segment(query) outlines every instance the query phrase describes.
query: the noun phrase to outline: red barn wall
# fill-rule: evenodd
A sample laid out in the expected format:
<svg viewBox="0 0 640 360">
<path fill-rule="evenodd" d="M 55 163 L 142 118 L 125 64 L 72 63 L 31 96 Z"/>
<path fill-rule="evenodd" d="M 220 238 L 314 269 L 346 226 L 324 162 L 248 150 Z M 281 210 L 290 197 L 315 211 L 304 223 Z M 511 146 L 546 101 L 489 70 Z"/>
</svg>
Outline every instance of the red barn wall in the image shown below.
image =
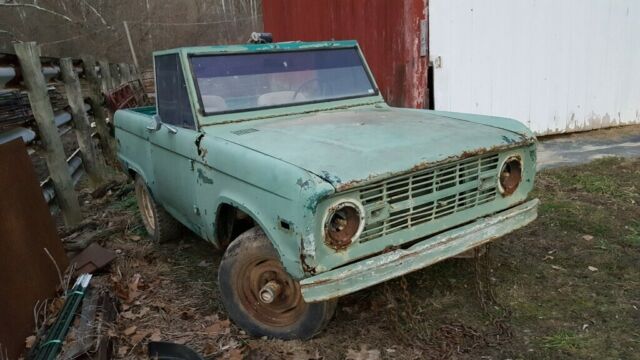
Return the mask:
<svg viewBox="0 0 640 360">
<path fill-rule="evenodd" d="M 358 41 L 380 89 L 383 96 L 390 105 L 402 107 L 425 108 L 427 92 L 427 56 L 420 56 L 420 21 L 427 18 L 427 0 L 263 0 L 263 9 L 264 31 L 273 33 L 274 41 L 313 41 L 354 39 Z"/>
</svg>

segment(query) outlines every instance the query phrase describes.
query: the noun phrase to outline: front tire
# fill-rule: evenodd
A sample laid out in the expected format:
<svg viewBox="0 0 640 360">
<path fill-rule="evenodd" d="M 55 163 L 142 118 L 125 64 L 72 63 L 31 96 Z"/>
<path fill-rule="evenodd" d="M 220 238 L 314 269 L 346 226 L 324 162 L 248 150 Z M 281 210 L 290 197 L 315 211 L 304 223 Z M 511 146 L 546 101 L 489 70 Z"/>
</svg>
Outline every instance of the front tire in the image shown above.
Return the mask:
<svg viewBox="0 0 640 360">
<path fill-rule="evenodd" d="M 135 184 L 135 192 L 140 214 L 147 232 L 154 242 L 159 243 L 163 243 L 175 239 L 180 235 L 181 229 L 181 224 L 165 211 L 161 205 L 157 204 L 151 195 L 147 186 L 142 177 L 136 175 Z"/>
<path fill-rule="evenodd" d="M 306 303 L 302 297 L 299 283 L 288 275 L 281 263 L 278 254 L 262 230 L 257 226 L 241 234 L 228 247 L 220 264 L 218 279 L 222 301 L 231 319 L 252 336 L 264 336 L 285 339 L 308 339 L 320 332 L 327 324 L 335 311 L 337 300 L 314 303 Z"/>
</svg>

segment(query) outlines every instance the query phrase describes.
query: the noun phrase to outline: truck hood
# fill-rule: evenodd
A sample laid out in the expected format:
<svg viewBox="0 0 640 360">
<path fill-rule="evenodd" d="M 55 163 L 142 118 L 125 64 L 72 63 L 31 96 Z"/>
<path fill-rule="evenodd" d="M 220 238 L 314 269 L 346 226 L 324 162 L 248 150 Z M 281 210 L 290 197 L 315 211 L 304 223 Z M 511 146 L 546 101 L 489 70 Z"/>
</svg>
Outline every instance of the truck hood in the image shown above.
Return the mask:
<svg viewBox="0 0 640 360">
<path fill-rule="evenodd" d="M 515 120 L 475 115 L 383 107 L 377 108 L 352 109 L 303 114 L 289 117 L 258 120 L 202 128 L 212 135 L 292 164 L 316 175 L 330 183 L 339 191 L 396 174 L 442 162 L 500 149 L 519 146 L 533 141 L 533 137 L 527 128 Z"/>
</svg>

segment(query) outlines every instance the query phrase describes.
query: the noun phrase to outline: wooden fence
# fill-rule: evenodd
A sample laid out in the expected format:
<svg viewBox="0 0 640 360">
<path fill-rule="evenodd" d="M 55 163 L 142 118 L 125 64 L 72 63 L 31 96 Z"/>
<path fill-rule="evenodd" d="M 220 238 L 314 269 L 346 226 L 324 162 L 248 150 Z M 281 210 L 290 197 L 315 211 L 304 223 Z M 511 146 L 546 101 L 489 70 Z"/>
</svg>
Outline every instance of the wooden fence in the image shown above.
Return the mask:
<svg viewBox="0 0 640 360">
<path fill-rule="evenodd" d="M 28 144 L 38 138 L 49 176 L 41 182 L 44 197 L 49 202 L 55 201 L 60 209 L 66 225 L 71 226 L 78 224 L 82 219 L 78 197 L 73 187 L 83 173 L 87 173 L 91 186 L 96 187 L 106 182 L 112 172 L 107 164 L 115 166 L 117 162 L 115 143 L 108 126 L 112 115 L 105 105 L 104 94 L 130 81 L 142 92 L 137 69 L 131 64 L 113 64 L 87 56 L 81 59 L 41 57 L 38 44 L 31 42 L 14 44 L 15 54 L 0 54 L 0 143 L 20 137 Z M 78 147 L 69 157 L 65 155 L 62 137 L 72 130 L 75 134 Z M 91 123 L 90 113 L 94 119 Z M 25 125 L 31 125 L 33 130 Z"/>
</svg>

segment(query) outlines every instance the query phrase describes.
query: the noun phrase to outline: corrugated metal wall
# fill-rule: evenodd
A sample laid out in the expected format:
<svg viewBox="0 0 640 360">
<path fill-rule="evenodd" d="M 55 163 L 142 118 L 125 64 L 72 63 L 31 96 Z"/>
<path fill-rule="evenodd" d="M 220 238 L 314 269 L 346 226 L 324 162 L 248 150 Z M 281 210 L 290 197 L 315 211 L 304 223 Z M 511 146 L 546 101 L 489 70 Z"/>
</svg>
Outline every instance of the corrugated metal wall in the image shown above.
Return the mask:
<svg viewBox="0 0 640 360">
<path fill-rule="evenodd" d="M 434 100 L 436 109 L 513 117 L 526 123 L 539 134 L 548 134 L 577 131 L 629 123 L 640 123 L 640 0 L 457 0 L 429 0 L 430 37 L 430 56 L 434 64 Z"/>
<path fill-rule="evenodd" d="M 354 39 L 358 41 L 370 66 L 383 95 L 388 103 L 396 106 L 421 108 L 425 104 L 427 77 L 427 57 L 420 54 L 420 21 L 426 18 L 426 0 L 264 0 L 263 7 L 264 30 L 274 34 L 274 41 L 310 41 Z"/>
</svg>

